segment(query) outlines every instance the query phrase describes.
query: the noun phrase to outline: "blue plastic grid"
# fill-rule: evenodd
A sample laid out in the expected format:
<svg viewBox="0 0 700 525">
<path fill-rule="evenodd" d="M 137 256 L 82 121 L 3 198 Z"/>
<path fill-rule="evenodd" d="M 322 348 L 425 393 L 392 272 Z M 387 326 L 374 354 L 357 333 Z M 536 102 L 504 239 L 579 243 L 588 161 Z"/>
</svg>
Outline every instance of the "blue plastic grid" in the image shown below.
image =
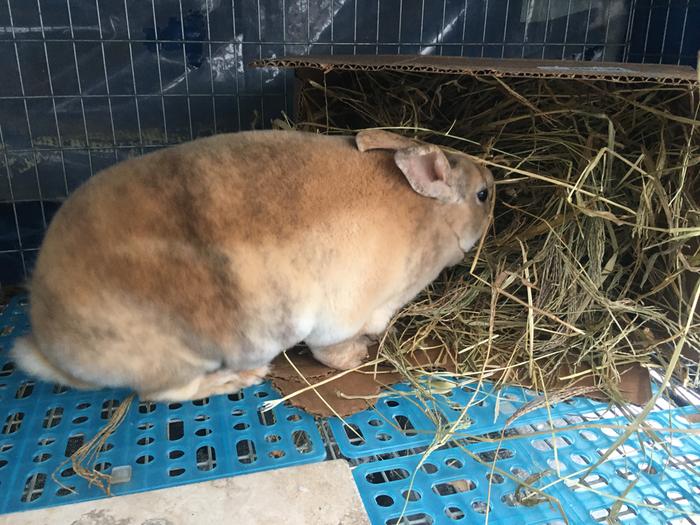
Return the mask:
<svg viewBox="0 0 700 525">
<path fill-rule="evenodd" d="M 457 420 L 465 405 L 469 405 L 467 424 L 460 428 L 465 434 L 478 435 L 501 430 L 508 419 L 520 407 L 537 398 L 537 394 L 527 389 L 518 387 L 505 387 L 496 392 L 492 383 L 484 382 L 475 394 L 476 386 L 470 385 L 454 388 L 450 393 L 434 395 L 434 400 L 420 401 L 413 395 L 401 394 L 410 390 L 405 384 L 394 387 L 398 394 L 381 398 L 372 408 L 345 418 L 347 425 L 337 418 L 330 418 L 329 423 L 340 451 L 346 457 L 357 458 L 426 446 L 432 442 L 436 428 L 434 420 L 453 422 Z M 552 406 L 548 412 L 546 408 L 539 408 L 517 418 L 513 425 L 518 426 L 564 416 L 579 415 L 605 410 L 608 405 L 585 398 L 572 398 L 564 402 Z M 432 413 L 433 419 L 427 416 L 427 412 Z"/>
<path fill-rule="evenodd" d="M 563 523 L 561 515 L 553 506 L 543 503 L 528 507 L 515 504 L 515 492 L 518 486 L 515 481 L 495 471 L 491 477 L 491 466 L 482 464 L 459 448 L 448 448 L 432 452 L 419 468 L 420 454 L 361 464 L 353 470 L 353 475 L 372 524 L 390 525 L 414 523 L 484 523 L 489 496 L 489 479 L 492 479 L 489 509 L 489 523 L 497 524 L 515 521 L 530 525 Z M 520 479 L 526 479 L 532 472 L 529 457 L 506 441 L 499 447 L 494 443 L 482 443 L 463 446 L 466 450 L 488 463 L 497 457 L 496 466 Z M 402 515 L 404 521 L 398 521 Z"/>
<path fill-rule="evenodd" d="M 489 523 L 499 524 L 516 520 L 529 524 L 564 524 L 563 517 L 556 507 L 545 501 L 529 506 L 515 495 L 517 485 L 514 480 L 495 471 L 491 478 L 491 463 L 498 453 L 496 467 L 522 480 L 538 475 L 543 477 L 529 481 L 561 504 L 570 523 L 605 523 L 614 500 L 604 494 L 617 495 L 625 493 L 629 503 L 620 507 L 618 516 L 621 523 L 668 524 L 700 524 L 700 502 L 700 439 L 697 434 L 682 433 L 683 423 L 678 421 L 672 440 L 669 431 L 660 431 L 672 455 L 646 437 L 633 436 L 614 455 L 584 479 L 588 487 L 572 483 L 619 437 L 619 431 L 611 428 L 589 428 L 558 431 L 554 440 L 548 432 L 514 437 L 500 443 L 463 444 L 460 448 L 444 448 L 428 455 L 419 469 L 420 454 L 361 464 L 352 472 L 372 523 L 393 525 L 397 523 L 481 523 L 485 521 L 485 509 L 489 508 Z M 653 414 L 648 420 L 658 428 L 669 426 L 669 417 L 675 420 L 684 413 L 680 410 Z M 611 425 L 624 425 L 628 422 L 621 418 L 597 421 Z M 480 463 L 469 454 L 479 456 L 487 465 Z M 493 480 L 489 499 L 489 479 Z M 635 485 L 629 490 L 630 482 L 636 479 Z M 402 514 L 405 521 L 397 522 Z"/>
<path fill-rule="evenodd" d="M 134 406 L 99 458 L 107 472 L 119 467 L 130 471 L 130 481 L 113 486 L 114 494 L 124 494 L 325 459 L 326 453 L 319 431 L 311 416 L 283 404 L 270 413 L 259 412 L 262 402 L 279 396 L 268 384 L 246 389 L 241 395 L 217 396 L 205 401 L 169 405 L 142 403 Z M 489 468 L 479 463 L 458 447 L 434 451 L 409 485 L 420 457 L 418 449 L 432 441 L 434 424 L 413 402 L 416 398 L 403 394 L 409 387 L 400 384 L 397 395 L 381 399 L 375 408 L 347 418 L 364 434 L 362 443 L 336 419 L 329 420 L 342 454 L 368 462 L 354 468 L 354 477 L 373 524 L 395 524 L 408 497 L 404 524 L 482 522 L 486 506 Z M 103 494 L 73 474 L 67 463 L 57 474 L 63 484 L 78 491 L 74 493 L 51 481 L 51 474 L 80 444 L 81 437 L 93 436 L 127 393 L 122 391 L 77 392 L 33 382 L 12 368 L 6 353 L 14 338 L 29 329 L 22 301 L 14 300 L 0 316 L 0 513 L 99 498 Z M 684 409 L 653 413 L 648 420 L 658 426 L 678 429 L 672 433 L 666 431 L 674 457 L 670 459 L 655 447 L 653 457 L 644 459 L 653 469 L 638 481 L 629 497 L 676 506 L 680 511 L 700 507 L 697 470 L 700 466 L 700 438 L 681 431 L 700 426 L 687 418 Z M 497 397 L 492 385 L 484 384 L 474 399 L 474 388 L 469 385 L 436 397 L 430 409 L 438 419 L 454 421 L 464 405 L 472 400 L 465 433 L 475 436 L 499 430 L 514 411 L 536 395 L 522 388 L 506 388 L 498 393 L 499 416 L 494 418 Z M 565 523 L 557 510 L 546 502 L 531 506 L 519 505 L 515 497 L 516 483 L 506 476 L 494 475 L 491 490 L 489 523 L 497 524 L 517 518 L 525 523 L 557 525 Z M 515 436 L 502 444 L 497 466 L 521 479 L 553 467 L 550 436 Z M 607 429 L 568 430 L 557 434 L 557 452 L 563 476 L 595 458 L 596 451 L 610 445 L 617 436 Z M 560 482 L 547 489 L 547 493 L 560 500 L 571 523 L 589 523 L 604 519 L 611 500 L 590 491 L 575 490 Z M 550 415 L 557 425 L 584 418 L 597 419 L 608 405 L 578 398 L 519 417 L 515 427 L 546 428 Z M 594 489 L 601 475 L 614 492 L 623 492 L 630 465 L 633 440 L 629 441 L 628 457 L 619 457 L 602 465 L 589 480 Z M 632 505 L 621 508 L 621 520 L 642 520 L 646 523 L 700 523 L 671 514 Z M 461 445 L 472 454 L 481 454 L 483 459 L 493 458 L 494 443 Z M 539 486 L 555 479 L 550 476 L 538 481 Z M 376 461 L 376 455 L 399 457 Z M 625 423 L 611 418 L 607 423 Z"/>
<path fill-rule="evenodd" d="M 655 427 L 661 441 L 655 442 L 647 435 L 635 434 L 617 448 L 609 458 L 583 479 L 581 483 L 576 483 L 580 476 L 609 449 L 623 431 L 613 428 L 586 428 L 557 433 L 556 441 L 547 436 L 529 437 L 514 441 L 513 448 L 528 458 L 534 472 L 552 471 L 552 475 L 541 478 L 539 485 L 561 478 L 566 479 L 546 492 L 558 497 L 567 509 L 568 517 L 578 523 L 605 522 L 615 501 L 611 496 L 626 494 L 627 501 L 618 508 L 618 519 L 622 522 L 653 524 L 683 523 L 687 524 L 700 523 L 700 436 L 683 431 L 683 425 L 673 424 L 673 431 L 669 431 L 669 422 L 677 423 L 684 414 L 683 409 L 653 413 L 646 422 Z M 625 426 L 629 421 L 621 418 L 599 421 L 604 424 Z M 693 428 L 689 422 L 684 428 Z"/>
<path fill-rule="evenodd" d="M 259 412 L 263 401 L 280 397 L 267 382 L 234 395 L 214 397 L 194 402 L 166 404 L 134 403 L 122 424 L 109 440 L 99 458 L 103 471 L 124 474 L 130 480 L 112 486 L 112 494 L 125 494 L 292 465 L 321 461 L 326 458 L 326 449 L 313 417 L 293 407 L 281 405 L 269 412 Z M 7 357 L 14 338 L 28 330 L 24 304 L 15 298 L 0 315 L 0 514 L 104 497 L 102 491 L 75 475 L 68 462 L 55 474 L 64 487 L 52 480 L 52 474 L 83 441 L 95 435 L 128 392 L 114 390 L 83 392 L 64 389 L 32 380 L 13 368 Z"/>
</svg>

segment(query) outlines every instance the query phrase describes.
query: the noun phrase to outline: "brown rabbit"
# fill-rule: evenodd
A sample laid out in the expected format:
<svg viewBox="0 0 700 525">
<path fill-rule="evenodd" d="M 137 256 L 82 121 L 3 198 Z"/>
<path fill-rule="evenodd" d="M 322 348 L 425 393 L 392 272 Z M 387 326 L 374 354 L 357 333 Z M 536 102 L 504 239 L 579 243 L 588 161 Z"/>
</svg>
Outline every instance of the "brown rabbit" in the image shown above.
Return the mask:
<svg viewBox="0 0 700 525">
<path fill-rule="evenodd" d="M 129 387 L 144 399 L 175 401 L 233 392 L 263 379 L 269 362 L 285 349 L 304 341 L 320 362 L 341 369 L 357 366 L 366 355 L 367 337 L 384 332 L 392 316 L 446 267 L 458 263 L 484 232 L 490 217 L 493 177 L 488 170 L 459 155 L 382 131 L 367 129 L 353 139 L 290 131 L 261 131 L 226 134 L 200 139 L 122 162 L 99 173 L 72 194 L 53 219 L 42 246 L 31 283 L 32 335 L 18 340 L 13 355 L 20 367 L 37 377 L 79 388 Z"/>
</svg>

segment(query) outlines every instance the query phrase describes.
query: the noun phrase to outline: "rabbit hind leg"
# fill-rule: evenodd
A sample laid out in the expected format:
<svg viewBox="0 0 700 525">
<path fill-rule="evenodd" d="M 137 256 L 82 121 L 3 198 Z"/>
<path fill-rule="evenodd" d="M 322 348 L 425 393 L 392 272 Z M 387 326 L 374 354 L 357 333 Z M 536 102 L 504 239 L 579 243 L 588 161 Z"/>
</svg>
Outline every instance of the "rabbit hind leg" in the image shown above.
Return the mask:
<svg viewBox="0 0 700 525">
<path fill-rule="evenodd" d="M 266 366 L 244 371 L 236 371 L 224 368 L 197 376 L 186 384 L 154 392 L 143 392 L 139 394 L 142 400 L 171 402 L 196 400 L 211 396 L 235 393 L 246 387 L 261 383 L 269 368 Z"/>
</svg>

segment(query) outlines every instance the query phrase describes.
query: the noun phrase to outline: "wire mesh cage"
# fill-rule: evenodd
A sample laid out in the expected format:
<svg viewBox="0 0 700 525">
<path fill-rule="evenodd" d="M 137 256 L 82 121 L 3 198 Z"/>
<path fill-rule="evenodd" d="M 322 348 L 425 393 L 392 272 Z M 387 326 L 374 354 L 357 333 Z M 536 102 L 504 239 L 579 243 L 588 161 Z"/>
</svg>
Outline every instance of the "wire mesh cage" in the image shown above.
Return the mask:
<svg viewBox="0 0 700 525">
<path fill-rule="evenodd" d="M 5 75 L 0 85 L 0 141 L 3 167 L 0 179 L 0 283 L 19 283 L 29 275 L 46 226 L 64 198 L 92 174 L 124 158 L 204 135 L 269 126 L 271 120 L 292 107 L 291 75 L 280 71 L 262 71 L 246 67 L 252 59 L 295 54 L 431 54 L 465 56 L 541 58 L 694 64 L 700 36 L 693 30 L 700 22 L 700 3 L 696 0 L 435 0 L 164 0 L 109 2 L 97 0 L 7 0 L 0 4 L 0 66 Z"/>
</svg>

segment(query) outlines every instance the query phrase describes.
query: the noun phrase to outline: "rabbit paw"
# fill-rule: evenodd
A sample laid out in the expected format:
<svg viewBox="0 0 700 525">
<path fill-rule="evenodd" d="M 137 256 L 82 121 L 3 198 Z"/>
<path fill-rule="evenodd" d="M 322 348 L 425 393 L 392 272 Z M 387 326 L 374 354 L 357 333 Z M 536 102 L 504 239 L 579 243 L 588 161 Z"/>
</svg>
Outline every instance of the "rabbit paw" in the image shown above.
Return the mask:
<svg viewBox="0 0 700 525">
<path fill-rule="evenodd" d="M 354 368 L 362 364 L 363 359 L 367 356 L 367 346 L 369 341 L 365 336 L 334 345 L 323 347 L 310 348 L 316 360 L 327 366 L 340 370 L 346 370 Z"/>
</svg>

